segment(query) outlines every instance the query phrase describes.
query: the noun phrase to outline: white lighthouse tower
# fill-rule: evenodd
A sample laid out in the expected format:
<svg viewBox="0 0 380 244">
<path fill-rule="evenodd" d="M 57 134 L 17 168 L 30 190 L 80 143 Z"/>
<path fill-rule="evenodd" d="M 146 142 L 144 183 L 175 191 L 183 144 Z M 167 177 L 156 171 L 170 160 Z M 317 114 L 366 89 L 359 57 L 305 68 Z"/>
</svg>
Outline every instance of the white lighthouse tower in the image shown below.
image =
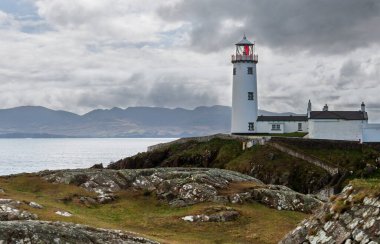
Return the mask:
<svg viewBox="0 0 380 244">
<path fill-rule="evenodd" d="M 255 44 L 246 39 L 245 34 L 243 38 L 239 43 L 236 44 L 236 54 L 232 55 L 233 71 L 233 83 L 232 106 L 232 115 L 231 134 L 251 134 L 256 133 L 256 124 L 258 113 L 258 105 L 257 82 L 256 64 L 258 63 L 258 55 L 255 54 Z"/>
</svg>

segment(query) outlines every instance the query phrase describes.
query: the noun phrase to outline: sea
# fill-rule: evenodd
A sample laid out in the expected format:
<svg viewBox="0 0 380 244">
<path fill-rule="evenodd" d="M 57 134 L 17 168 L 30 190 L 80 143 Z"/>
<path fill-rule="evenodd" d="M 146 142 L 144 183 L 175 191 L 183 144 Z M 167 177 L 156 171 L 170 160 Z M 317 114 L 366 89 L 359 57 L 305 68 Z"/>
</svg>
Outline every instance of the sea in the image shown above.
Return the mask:
<svg viewBox="0 0 380 244">
<path fill-rule="evenodd" d="M 44 170 L 87 168 L 95 164 L 103 163 L 104 167 L 110 163 L 126 157 L 134 155 L 140 152 L 145 152 L 149 146 L 161 143 L 170 142 L 177 138 L 97 138 L 73 139 L 0 139 L 0 175 L 4 175 L 36 172 Z"/>
</svg>

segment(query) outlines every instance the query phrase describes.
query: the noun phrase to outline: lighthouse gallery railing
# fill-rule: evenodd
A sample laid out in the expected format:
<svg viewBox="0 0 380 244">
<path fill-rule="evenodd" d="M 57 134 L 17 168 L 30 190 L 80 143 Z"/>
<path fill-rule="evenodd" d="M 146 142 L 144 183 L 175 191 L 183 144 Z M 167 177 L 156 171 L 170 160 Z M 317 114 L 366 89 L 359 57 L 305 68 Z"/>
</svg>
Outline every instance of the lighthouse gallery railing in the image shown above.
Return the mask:
<svg viewBox="0 0 380 244">
<path fill-rule="evenodd" d="M 233 62 L 240 61 L 249 61 L 258 62 L 258 55 L 232 55 L 231 61 Z"/>
</svg>

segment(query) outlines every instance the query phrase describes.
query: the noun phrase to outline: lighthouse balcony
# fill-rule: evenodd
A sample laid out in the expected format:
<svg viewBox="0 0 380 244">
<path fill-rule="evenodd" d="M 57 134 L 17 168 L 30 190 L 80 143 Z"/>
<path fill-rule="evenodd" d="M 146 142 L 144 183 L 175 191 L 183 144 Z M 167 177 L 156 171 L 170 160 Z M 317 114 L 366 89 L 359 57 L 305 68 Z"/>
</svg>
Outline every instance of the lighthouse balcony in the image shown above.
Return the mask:
<svg viewBox="0 0 380 244">
<path fill-rule="evenodd" d="M 241 62 L 249 62 L 258 63 L 258 55 L 232 55 L 231 61 L 232 63 Z"/>
</svg>

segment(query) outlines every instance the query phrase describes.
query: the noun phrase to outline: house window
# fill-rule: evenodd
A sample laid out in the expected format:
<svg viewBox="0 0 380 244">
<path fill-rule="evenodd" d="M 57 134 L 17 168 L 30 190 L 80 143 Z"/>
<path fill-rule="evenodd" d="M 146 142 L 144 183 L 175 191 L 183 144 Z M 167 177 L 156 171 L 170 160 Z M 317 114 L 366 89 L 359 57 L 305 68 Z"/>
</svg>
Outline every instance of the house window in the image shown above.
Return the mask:
<svg viewBox="0 0 380 244">
<path fill-rule="evenodd" d="M 248 100 L 254 100 L 254 93 L 252 92 L 248 92 Z"/>
<path fill-rule="evenodd" d="M 272 131 L 280 131 L 281 129 L 281 128 L 280 124 L 272 124 Z"/>
<path fill-rule="evenodd" d="M 252 75 L 253 73 L 253 68 L 252 67 L 248 67 L 248 74 Z"/>
<path fill-rule="evenodd" d="M 236 68 L 233 68 L 233 75 L 236 75 Z"/>
<path fill-rule="evenodd" d="M 249 123 L 248 124 L 248 130 L 250 131 L 254 131 L 254 124 L 255 123 L 251 122 Z"/>
<path fill-rule="evenodd" d="M 302 131 L 303 130 L 302 127 L 302 123 L 298 123 L 298 131 Z"/>
</svg>

